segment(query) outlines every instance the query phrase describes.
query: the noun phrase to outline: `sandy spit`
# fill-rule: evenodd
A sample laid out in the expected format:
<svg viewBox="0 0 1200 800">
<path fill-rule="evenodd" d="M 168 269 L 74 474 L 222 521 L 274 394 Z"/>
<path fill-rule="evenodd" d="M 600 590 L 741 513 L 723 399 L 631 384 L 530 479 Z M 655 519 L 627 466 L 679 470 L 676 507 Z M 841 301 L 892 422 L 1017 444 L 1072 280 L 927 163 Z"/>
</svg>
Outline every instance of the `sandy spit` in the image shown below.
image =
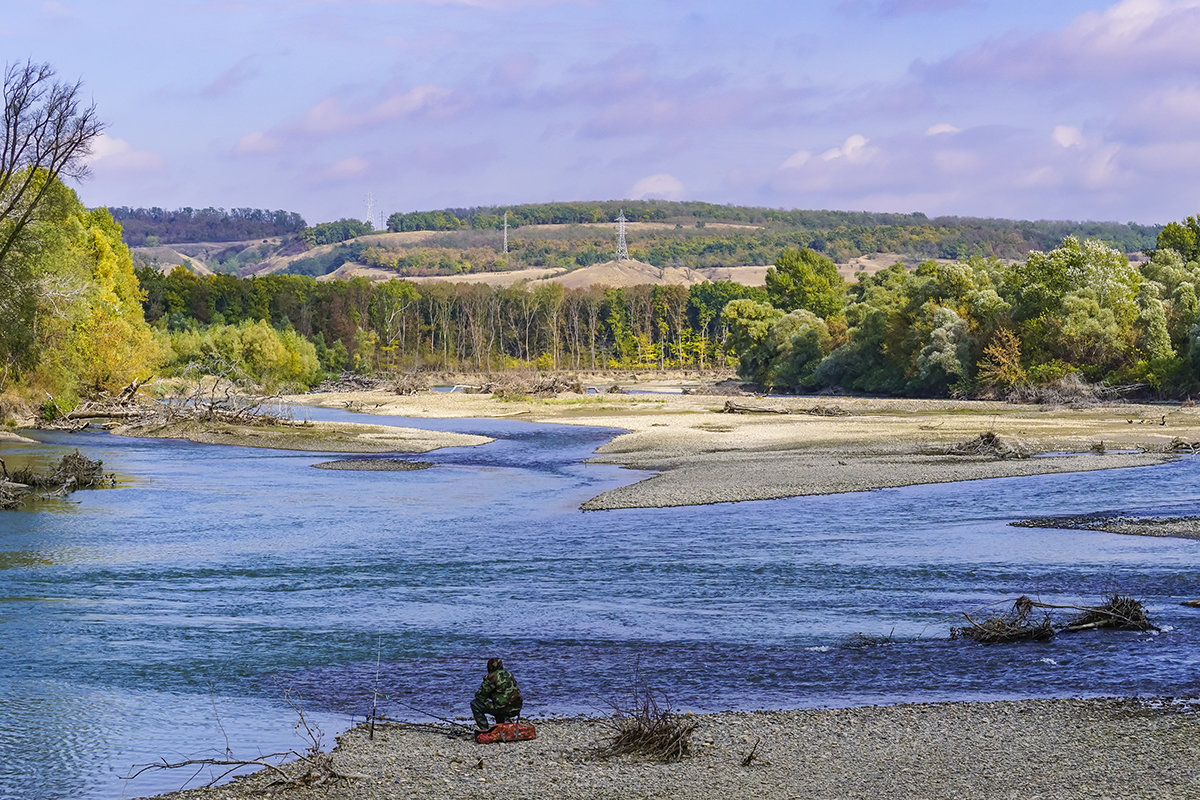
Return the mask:
<svg viewBox="0 0 1200 800">
<path fill-rule="evenodd" d="M 335 407 L 357 404 L 376 413 L 421 417 L 514 417 L 531 421 L 613 428 L 615 438 L 598 450 L 593 461 L 653 472 L 653 476 L 599 495 L 583 505 L 586 510 L 677 506 L 859 491 L 919 484 L 1156 465 L 1179 457 L 1165 451 L 1174 438 L 1200 442 L 1200 410 L 1175 406 L 1127 404 L 1077 410 L 974 401 L 868 399 L 840 397 L 738 398 L 738 402 L 788 413 L 724 414 L 724 397 L 678 394 L 678 384 L 629 381 L 621 386 L 655 392 L 638 394 L 565 394 L 550 398 L 496 399 L 489 395 L 426 392 L 408 397 L 380 392 L 335 393 L 294 397 L 292 401 Z M 989 431 L 1041 457 L 1002 460 L 988 455 L 947 455 L 949 448 Z M 848 416 L 819 416 L 808 412 L 834 407 Z"/>
<path fill-rule="evenodd" d="M 610 734 L 605 719 L 538 720 L 536 741 L 487 745 L 400 725 L 378 728 L 372 742 L 361 725 L 344 734 L 333 754 L 337 770 L 368 777 L 314 788 L 289 789 L 278 796 L 301 800 L 380 800 L 396 798 L 454 798 L 461 800 L 592 798 L 611 800 L 681 798 L 732 800 L 854 798 L 981 798 L 1200 798 L 1200 721 L 1193 712 L 1135 700 L 1066 699 L 881 706 L 835 709 L 697 715 L 693 755 L 676 764 L 649 763 L 628 758 L 606 760 L 595 753 Z M 260 773 L 225 786 L 164 795 L 177 800 L 245 800 L 259 796 L 270 776 Z M 757 743 L 757 761 L 742 765 Z"/>
<path fill-rule="evenodd" d="M 443 447 L 481 445 L 495 440 L 487 437 L 409 428 L 346 423 L 312 422 L 294 425 L 234 425 L 223 423 L 200 423 L 192 421 L 159 426 L 121 426 L 114 429 L 114 433 L 127 436 L 178 439 L 207 444 L 220 444 L 288 450 L 343 453 L 423 453 Z"/>
</svg>

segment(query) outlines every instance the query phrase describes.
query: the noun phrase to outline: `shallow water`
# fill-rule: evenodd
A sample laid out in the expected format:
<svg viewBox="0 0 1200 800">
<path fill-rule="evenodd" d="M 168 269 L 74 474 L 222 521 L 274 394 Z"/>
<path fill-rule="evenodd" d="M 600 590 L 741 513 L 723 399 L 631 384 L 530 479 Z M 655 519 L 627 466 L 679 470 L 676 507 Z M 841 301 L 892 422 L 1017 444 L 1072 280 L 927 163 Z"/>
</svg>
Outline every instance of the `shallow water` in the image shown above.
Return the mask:
<svg viewBox="0 0 1200 800">
<path fill-rule="evenodd" d="M 391 420 L 398 424 L 493 435 L 497 443 L 421 455 L 436 467 L 416 472 L 333 472 L 311 468 L 329 455 L 128 439 L 101 434 L 43 435 L 42 446 L 0 445 L 10 467 L 21 454 L 52 458 L 76 446 L 121 477 L 119 489 L 81 492 L 41 513 L 9 512 L 0 522 L 0 798 L 127 798 L 180 787 L 183 773 L 152 773 L 124 783 L 130 764 L 223 752 L 245 755 L 303 746 L 285 692 L 331 737 L 368 712 L 373 686 L 383 693 L 380 710 L 396 718 L 419 718 L 410 705 L 439 715 L 464 716 L 486 656 L 502 655 L 523 686 L 527 715 L 604 713 L 624 695 L 635 666 L 679 708 L 710 711 L 930 700 L 1111 694 L 1200 695 L 1200 613 L 1178 603 L 1200 596 L 1197 566 L 1200 542 L 1006 526 L 1027 516 L 1118 510 L 1142 514 L 1198 514 L 1196 459 L 1143 469 L 961 483 L 831 496 L 659 510 L 579 512 L 582 501 L 642 474 L 582 462 L 613 431 L 493 420 Z M 1092 601 L 1115 589 L 1142 598 L 1163 632 L 1077 634 L 1041 644 L 989 647 L 946 640 L 957 613 L 1026 592 L 1050 603 Z M 854 633 L 896 640 L 884 646 L 854 647 Z M 352 419 L 346 412 L 308 410 L 313 418 Z"/>
</svg>

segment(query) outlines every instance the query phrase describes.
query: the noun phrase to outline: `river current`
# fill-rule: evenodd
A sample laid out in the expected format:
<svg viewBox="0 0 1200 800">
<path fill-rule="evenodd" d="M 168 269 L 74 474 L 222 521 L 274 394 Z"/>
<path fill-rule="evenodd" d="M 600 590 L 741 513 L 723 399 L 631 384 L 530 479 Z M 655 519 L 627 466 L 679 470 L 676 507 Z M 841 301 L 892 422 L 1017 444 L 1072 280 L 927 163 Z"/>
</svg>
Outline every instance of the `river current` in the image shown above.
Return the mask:
<svg viewBox="0 0 1200 800">
<path fill-rule="evenodd" d="M 0 444 L 0 458 L 53 460 L 76 447 L 118 475 L 118 488 L 80 492 L 39 511 L 0 514 L 0 799 L 136 797 L 182 787 L 186 773 L 155 771 L 125 782 L 132 764 L 224 754 L 242 757 L 306 746 L 294 731 L 296 703 L 331 738 L 368 713 L 376 691 L 380 712 L 399 719 L 464 715 L 488 656 L 501 655 L 522 686 L 526 715 L 606 714 L 625 697 L 636 671 L 680 710 L 712 711 L 997 698 L 1200 694 L 1200 612 L 1178 604 L 1200 596 L 1200 542 L 1007 526 L 1023 517 L 1115 510 L 1139 514 L 1200 514 L 1200 462 L 1193 458 L 1158 467 L 915 487 L 830 496 L 656 510 L 579 512 L 587 498 L 645 475 L 583 462 L 614 431 L 494 420 L 409 420 L 371 417 L 366 421 L 486 434 L 496 443 L 422 454 L 434 468 L 408 472 L 327 471 L 311 466 L 337 456 L 81 434 L 36 434 L 40 445 Z M 1047 602 L 1094 603 L 1115 590 L 1142 599 L 1161 633 L 1082 633 L 1034 644 L 987 646 L 947 639 L 961 612 L 1025 593 Z M 362 419 L 344 412 L 305 410 L 313 419 Z"/>
</svg>

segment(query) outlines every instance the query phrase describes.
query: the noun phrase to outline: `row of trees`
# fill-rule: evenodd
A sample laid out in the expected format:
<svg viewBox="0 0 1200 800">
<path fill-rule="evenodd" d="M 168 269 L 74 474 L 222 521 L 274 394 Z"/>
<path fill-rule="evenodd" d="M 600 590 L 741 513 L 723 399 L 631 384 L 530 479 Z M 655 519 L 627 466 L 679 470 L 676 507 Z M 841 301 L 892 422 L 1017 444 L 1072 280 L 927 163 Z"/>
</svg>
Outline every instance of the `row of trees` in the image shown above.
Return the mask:
<svg viewBox="0 0 1200 800">
<path fill-rule="evenodd" d="M 1200 279 L 1200 261 L 1167 245 L 1183 231 L 1200 230 L 1195 219 L 1165 228 L 1152 258 L 1136 266 L 1122 253 L 1098 241 L 1069 237 L 1049 252 L 1031 252 L 1025 260 L 1009 265 L 998 260 L 974 257 L 952 263 L 926 262 L 913 271 L 897 266 L 844 286 L 832 263 L 813 251 L 787 251 L 768 274 L 767 301 L 737 300 L 722 312 L 743 377 L 769 386 L 806 390 L 833 387 L 865 392 L 908 395 L 999 394 L 1023 385 L 1052 383 L 1074 372 L 1091 381 L 1143 385 L 1158 392 L 1189 392 L 1200 386 L 1200 313 L 1196 287 Z"/>
<path fill-rule="evenodd" d="M 168 332 L 203 331 L 208 327 L 264 323 L 280 330 L 294 330 L 313 343 L 324 370 L 437 367 L 489 370 L 522 365 L 546 368 L 586 369 L 625 366 L 661 367 L 706 366 L 725 361 L 725 330 L 719 313 L 730 300 L 744 298 L 766 299 L 765 291 L 727 282 L 706 283 L 694 286 L 642 286 L 626 288 L 565 289 L 559 284 L 505 287 L 442 283 L 419 284 L 398 280 L 375 284 L 364 279 L 318 282 L 306 276 L 278 275 L 241 279 L 226 275 L 197 276 L 181 267 L 166 276 L 148 269 L 138 271 L 145 293 L 145 316 L 152 324 Z"/>
<path fill-rule="evenodd" d="M 975 254 L 1017 259 L 1032 250 L 1049 250 L 1068 235 L 1100 239 L 1128 253 L 1153 247 L 1160 227 L 1135 224 L 1063 221 L 1027 221 L 949 216 L 932 218 L 920 213 L 907 214 L 818 210 L 789 210 L 720 205 L 681 201 L 649 200 L 531 204 L 506 207 L 470 207 L 392 214 L 388 220 L 388 231 L 497 230 L 507 215 L 508 226 L 611 223 L 623 211 L 632 222 L 671 222 L 683 227 L 703 227 L 707 223 L 724 222 L 761 226 L 777 236 L 782 230 L 803 233 L 803 245 L 837 257 L 826 244 L 840 244 L 854 255 L 875 252 L 915 252 L 932 257 L 964 257 Z M 935 241 L 937 250 L 914 251 L 904 247 L 908 242 Z"/>
<path fill-rule="evenodd" d="M 108 211 L 122 225 L 125 243 L 134 247 L 151 246 L 162 243 L 231 242 L 294 235 L 304 230 L 306 226 L 305 220 L 297 213 L 288 211 L 245 208 L 224 209 L 217 208 L 164 210 L 157 207 L 147 208 L 112 207 Z"/>
</svg>

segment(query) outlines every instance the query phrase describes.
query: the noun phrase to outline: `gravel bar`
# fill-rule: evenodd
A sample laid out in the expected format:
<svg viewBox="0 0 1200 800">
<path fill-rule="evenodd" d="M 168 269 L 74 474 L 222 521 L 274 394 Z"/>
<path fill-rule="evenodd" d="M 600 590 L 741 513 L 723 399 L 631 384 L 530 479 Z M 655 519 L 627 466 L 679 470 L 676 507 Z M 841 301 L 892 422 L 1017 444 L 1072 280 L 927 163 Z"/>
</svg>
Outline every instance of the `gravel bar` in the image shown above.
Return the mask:
<svg viewBox="0 0 1200 800">
<path fill-rule="evenodd" d="M 391 725 L 378 727 L 372 742 L 362 724 L 340 737 L 334 760 L 339 771 L 370 776 L 316 787 L 290 788 L 279 795 L 297 800 L 380 800 L 386 798 L 526 799 L 589 798 L 619 799 L 710 798 L 729 800 L 852 798 L 1023 798 L 1200 798 L 1200 724 L 1193 702 L 1104 699 L 1061 699 L 929 704 L 695 715 L 694 755 L 676 764 L 650 763 L 629 758 L 603 759 L 596 754 L 611 730 L 603 719 L 553 719 L 536 721 L 539 738 L 528 742 L 482 745 L 417 726 Z M 258 796 L 270 777 L 260 773 L 223 786 L 162 796 L 185 800 L 245 800 Z M 757 744 L 756 758 L 749 767 L 742 764 Z"/>
</svg>

